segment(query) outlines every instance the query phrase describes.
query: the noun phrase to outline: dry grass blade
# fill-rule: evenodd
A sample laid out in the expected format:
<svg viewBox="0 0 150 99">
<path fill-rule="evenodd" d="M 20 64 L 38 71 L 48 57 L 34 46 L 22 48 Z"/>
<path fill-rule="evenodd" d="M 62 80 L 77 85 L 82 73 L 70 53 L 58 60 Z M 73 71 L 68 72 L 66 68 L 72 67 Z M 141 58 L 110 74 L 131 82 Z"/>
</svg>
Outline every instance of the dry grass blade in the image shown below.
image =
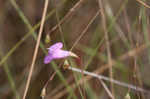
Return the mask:
<svg viewBox="0 0 150 99">
<path fill-rule="evenodd" d="M 67 18 L 71 17 L 71 16 L 75 10 L 80 6 L 78 5 L 82 5 L 80 4 L 85 0 L 79 0 L 70 10 L 64 17 L 62 20 L 60 20 L 58 24 L 51 29 L 48 33 L 49 34 L 53 32 L 57 29 L 58 29 L 59 25 L 63 24 L 67 19 Z"/>
<path fill-rule="evenodd" d="M 45 20 L 46 12 L 47 12 L 48 4 L 49 0 L 45 0 L 44 11 L 43 12 L 41 24 L 38 36 L 36 45 L 33 56 L 32 63 L 31 64 L 29 73 L 27 81 L 25 88 L 24 94 L 23 95 L 23 99 L 25 99 L 27 94 L 27 93 L 30 83 L 33 71 L 35 62 L 37 57 L 38 49 L 39 49 L 40 41 L 42 34 L 44 24 Z"/>
<path fill-rule="evenodd" d="M 119 81 L 114 79 L 110 79 L 110 78 L 102 75 L 98 75 L 98 74 L 90 72 L 83 70 L 84 75 L 85 74 L 96 78 L 99 79 L 111 82 L 120 86 L 129 88 L 134 90 L 139 91 L 146 93 L 149 93 L 150 91 L 148 90 L 143 89 L 139 87 L 135 86 L 131 84 L 129 84 L 122 82 Z M 77 68 L 71 67 L 72 66 L 68 67 L 68 69 L 74 71 L 75 72 L 82 73 L 82 70 Z"/>
<path fill-rule="evenodd" d="M 115 99 L 112 94 L 109 90 L 105 83 L 101 80 L 100 81 L 106 91 L 110 97 L 111 99 Z"/>
<path fill-rule="evenodd" d="M 82 32 L 81 34 L 75 42 L 71 48 L 70 51 L 72 51 L 72 50 L 77 44 L 81 39 L 83 36 L 87 31 L 90 26 L 99 14 L 101 12 L 97 11 L 96 13 L 92 18 L 85 28 Z"/>
<path fill-rule="evenodd" d="M 139 69 L 139 66 L 137 62 L 138 62 L 138 58 L 135 54 L 135 56 L 133 56 L 133 64 L 134 66 L 130 68 L 133 69 L 133 75 L 135 76 L 132 77 L 134 84 L 140 86 L 142 89 L 143 87 L 142 79 L 140 78 L 141 76 Z M 130 37 L 128 37 L 131 44 L 131 48 L 138 47 L 138 43 L 141 43 L 138 41 L 136 42 L 136 46 L 133 42 L 133 38 L 132 40 L 133 37 L 132 36 L 133 32 L 132 34 L 131 24 L 129 20 L 129 18 L 127 14 L 127 11 L 125 10 L 123 11 L 125 18 L 125 25 L 127 29 L 129 36 Z M 141 93 L 141 95 L 142 99 L 145 99 L 144 93 Z M 140 93 L 137 93 L 138 96 L 140 96 Z"/>
<path fill-rule="evenodd" d="M 150 6 L 146 4 L 146 3 L 141 0 L 135 0 L 138 2 L 144 6 L 144 7 L 149 8 L 150 8 Z"/>
<path fill-rule="evenodd" d="M 98 0 L 100 10 L 102 18 L 102 23 L 105 35 L 106 44 L 106 48 L 108 57 L 108 63 L 110 67 L 109 66 L 109 70 L 110 78 L 113 79 L 112 66 L 112 62 L 111 55 L 110 46 L 108 32 L 106 25 L 106 18 L 103 5 L 104 3 L 103 4 L 102 0 Z M 113 85 L 111 82 L 111 88 L 112 94 L 114 97 L 114 92 Z"/>
</svg>

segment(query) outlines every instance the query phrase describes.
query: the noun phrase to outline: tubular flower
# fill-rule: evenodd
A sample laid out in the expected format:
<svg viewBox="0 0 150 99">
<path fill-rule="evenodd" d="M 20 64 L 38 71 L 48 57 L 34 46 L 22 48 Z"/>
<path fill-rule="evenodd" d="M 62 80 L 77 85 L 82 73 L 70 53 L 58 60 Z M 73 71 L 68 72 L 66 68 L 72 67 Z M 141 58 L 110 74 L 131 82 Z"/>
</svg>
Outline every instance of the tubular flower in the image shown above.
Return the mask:
<svg viewBox="0 0 150 99">
<path fill-rule="evenodd" d="M 46 64 L 50 63 L 53 59 L 58 59 L 65 58 L 69 56 L 78 57 L 78 56 L 70 51 L 66 51 L 61 49 L 63 47 L 63 43 L 59 42 L 58 42 L 54 44 L 48 48 L 47 47 L 48 51 L 48 55 L 46 57 L 45 55 L 44 62 Z"/>
</svg>

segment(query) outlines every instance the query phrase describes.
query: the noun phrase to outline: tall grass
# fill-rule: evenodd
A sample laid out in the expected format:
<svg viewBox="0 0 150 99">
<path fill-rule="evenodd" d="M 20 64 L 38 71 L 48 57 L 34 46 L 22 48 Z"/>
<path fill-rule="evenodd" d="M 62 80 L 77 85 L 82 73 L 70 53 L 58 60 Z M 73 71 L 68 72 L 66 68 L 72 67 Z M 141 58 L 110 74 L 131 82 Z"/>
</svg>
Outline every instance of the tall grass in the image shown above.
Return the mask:
<svg viewBox="0 0 150 99">
<path fill-rule="evenodd" d="M 58 1 L 54 0 L 36 1 L 32 0 L 30 1 L 23 1 L 8 0 L 0 3 L 0 7 L 4 13 L 0 13 L 0 21 L 0 26 L 5 28 L 0 30 L 0 75 L 2 76 L 0 80 L 0 98 L 9 99 L 40 99 L 41 92 L 45 89 L 43 99 L 105 99 L 109 98 L 114 99 L 149 99 L 149 72 L 148 73 L 150 57 L 149 44 L 149 8 L 148 1 L 137 0 L 133 1 L 127 0 L 122 1 L 120 0 L 113 1 L 95 0 L 78 0 L 72 1 L 68 0 Z M 68 57 L 64 59 L 57 60 L 53 60 L 50 64 L 46 65 L 43 62 L 44 57 L 47 53 L 46 48 L 58 41 L 63 42 L 65 50 L 69 50 L 77 54 L 80 58 L 73 58 Z M 41 20 L 44 14 L 38 14 L 46 7 L 43 2 L 49 1 L 46 15 L 44 21 L 37 21 L 36 19 Z M 35 19 L 36 25 L 32 26 L 33 23 L 29 21 L 30 19 L 25 12 L 26 10 L 30 12 L 35 12 L 31 19 Z M 64 61 L 68 61 L 70 67 L 67 69 L 63 69 Z M 23 23 L 23 30 L 19 30 L 19 22 Z M 50 39 L 48 44 L 44 42 L 47 36 Z M 35 6 L 29 8 L 27 7 L 30 2 Z M 107 79 L 99 79 L 100 75 L 105 77 Z M 37 90 L 36 91 L 32 90 L 33 86 L 36 86 Z M 20 34 L 11 30 L 20 31 L 22 32 Z M 22 46 L 27 46 L 23 51 L 21 48 Z M 27 62 L 27 63 L 20 65 L 19 62 Z M 49 77 L 42 76 L 43 74 L 50 75 Z M 44 81 L 38 80 L 42 78 L 46 79 Z M 6 75 L 2 75 L 4 70 Z M 13 33 L 9 36 L 10 31 Z M 7 37 L 15 39 L 7 39 Z M 29 40 L 29 38 L 33 38 L 33 40 Z M 27 41 L 30 45 L 26 45 Z M 28 54 L 32 52 L 32 56 Z M 94 78 L 93 74 L 98 78 Z M 36 32 L 40 29 L 39 33 Z M 30 56 L 30 59 L 26 59 Z M 29 60 L 33 58 L 33 60 Z M 17 59 L 17 61 L 13 60 Z"/>
</svg>

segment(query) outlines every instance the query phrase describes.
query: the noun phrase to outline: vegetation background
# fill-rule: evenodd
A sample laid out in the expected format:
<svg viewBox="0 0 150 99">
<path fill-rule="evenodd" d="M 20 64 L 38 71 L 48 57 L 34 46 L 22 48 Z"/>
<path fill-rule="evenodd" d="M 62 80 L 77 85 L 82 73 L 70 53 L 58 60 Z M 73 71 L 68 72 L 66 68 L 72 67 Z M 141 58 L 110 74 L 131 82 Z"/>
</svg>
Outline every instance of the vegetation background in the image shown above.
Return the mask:
<svg viewBox="0 0 150 99">
<path fill-rule="evenodd" d="M 120 86 L 107 81 L 103 81 L 80 73 L 75 73 L 69 70 L 57 67 L 63 64 L 64 60 L 68 60 L 71 66 L 100 74 L 116 80 L 137 86 L 147 90 L 150 90 L 150 48 L 150 13 L 149 0 L 76 0 L 49 0 L 48 8 L 40 45 L 33 71 L 31 81 L 26 99 L 42 99 L 41 92 L 47 82 L 56 70 L 56 74 L 46 87 L 46 94 L 44 99 L 150 99 L 150 94 L 141 92 Z M 22 99 L 30 68 L 40 26 L 41 19 L 43 14 L 44 4 L 45 0 L 0 0 L 0 76 L 0 99 Z M 68 50 L 72 49 L 72 52 L 76 53 L 81 58 L 77 59 L 68 57 L 69 58 L 56 60 L 46 66 L 43 62 L 43 60 L 48 51 L 45 49 L 56 42 L 63 42 L 64 46 L 64 49 Z"/>
</svg>

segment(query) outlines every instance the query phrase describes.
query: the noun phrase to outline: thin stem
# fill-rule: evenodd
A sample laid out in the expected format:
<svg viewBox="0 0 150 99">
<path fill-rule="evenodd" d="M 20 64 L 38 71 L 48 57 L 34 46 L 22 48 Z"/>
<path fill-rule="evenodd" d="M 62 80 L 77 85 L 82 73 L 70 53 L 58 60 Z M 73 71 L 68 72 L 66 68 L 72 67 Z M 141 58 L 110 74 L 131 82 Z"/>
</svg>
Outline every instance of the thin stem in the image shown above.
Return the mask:
<svg viewBox="0 0 150 99">
<path fill-rule="evenodd" d="M 98 0 L 98 2 L 101 14 L 102 18 L 102 23 L 105 35 L 106 47 L 108 58 L 108 63 L 110 67 L 109 68 L 109 74 L 111 79 L 113 79 L 112 65 L 112 61 L 110 47 L 109 39 L 108 32 L 106 25 L 106 18 L 103 5 L 102 0 Z M 112 82 L 111 84 L 111 90 L 114 97 L 114 90 Z"/>
<path fill-rule="evenodd" d="M 70 51 L 72 51 L 72 50 L 77 44 L 81 39 L 83 36 L 87 31 L 93 22 L 99 14 L 101 12 L 97 11 L 96 13 L 92 18 L 88 24 L 82 32 L 81 34 L 75 42 L 71 48 Z"/>
<path fill-rule="evenodd" d="M 40 41 L 42 34 L 44 24 L 45 20 L 46 12 L 47 12 L 48 4 L 49 0 L 45 0 L 44 11 L 43 12 L 41 24 L 38 37 L 37 40 L 37 41 L 34 53 L 32 61 L 30 68 L 30 69 L 27 81 L 24 93 L 23 98 L 24 99 L 26 98 L 26 96 L 30 83 L 33 71 L 36 58 L 37 58 L 38 48 L 39 50 Z"/>
<path fill-rule="evenodd" d="M 141 0 L 135 0 L 138 2 L 142 5 L 147 8 L 150 8 L 150 6 Z"/>
<path fill-rule="evenodd" d="M 71 66 L 69 66 L 68 69 L 76 72 L 83 73 L 90 76 L 98 78 L 98 79 L 108 81 L 115 84 L 125 87 L 130 88 L 134 90 L 143 92 L 148 93 L 150 93 L 150 91 L 148 90 L 146 90 L 136 86 L 122 82 L 112 79 L 109 78 L 101 75 L 99 75 L 95 73 L 90 72 L 83 70 L 81 70 L 77 68 L 75 68 Z"/>
<path fill-rule="evenodd" d="M 111 92 L 109 90 L 105 83 L 101 80 L 100 81 L 106 91 L 110 97 L 111 99 L 115 99 Z"/>
</svg>

